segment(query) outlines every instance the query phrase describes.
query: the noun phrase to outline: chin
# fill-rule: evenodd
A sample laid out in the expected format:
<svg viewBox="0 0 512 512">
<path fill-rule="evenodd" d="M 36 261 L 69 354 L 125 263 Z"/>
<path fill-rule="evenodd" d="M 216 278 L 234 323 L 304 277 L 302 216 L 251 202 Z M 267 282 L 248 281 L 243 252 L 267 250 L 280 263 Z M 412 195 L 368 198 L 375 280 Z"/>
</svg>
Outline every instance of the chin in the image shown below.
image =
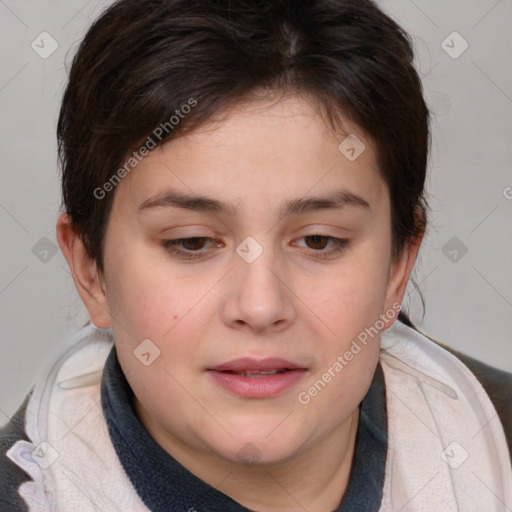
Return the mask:
<svg viewBox="0 0 512 512">
<path fill-rule="evenodd" d="M 244 433 L 228 440 L 220 446 L 211 446 L 212 450 L 219 456 L 232 463 L 250 466 L 258 465 L 277 464 L 291 458 L 299 452 L 302 445 L 293 433 L 284 431 L 274 435 L 268 433 L 269 429 L 265 427 L 265 430 L 251 435 Z M 242 433 L 243 429 L 238 431 Z"/>
</svg>

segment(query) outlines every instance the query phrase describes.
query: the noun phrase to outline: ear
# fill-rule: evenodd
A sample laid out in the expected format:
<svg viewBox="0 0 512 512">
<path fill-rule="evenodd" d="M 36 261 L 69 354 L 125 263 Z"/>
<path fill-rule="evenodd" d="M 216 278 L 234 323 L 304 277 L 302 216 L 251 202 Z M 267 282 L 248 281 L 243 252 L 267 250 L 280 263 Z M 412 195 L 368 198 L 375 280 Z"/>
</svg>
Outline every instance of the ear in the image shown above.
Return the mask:
<svg viewBox="0 0 512 512">
<path fill-rule="evenodd" d="M 425 229 L 424 214 L 420 213 L 420 232 L 413 238 L 404 244 L 402 251 L 395 261 L 391 263 L 390 274 L 387 289 L 385 305 L 384 311 L 395 311 L 398 317 L 399 310 L 396 306 L 397 304 L 401 305 L 412 270 L 424 235 Z M 395 315 L 389 320 L 385 320 L 385 330 L 395 321 Z"/>
<path fill-rule="evenodd" d="M 105 284 L 102 277 L 97 270 L 96 262 L 91 259 L 84 246 L 82 241 L 73 229 L 68 214 L 61 214 L 58 219 L 56 229 L 57 239 L 61 250 L 68 264 L 74 281 L 75 286 L 81 298 L 89 313 L 90 319 L 95 326 L 102 328 L 111 327 L 111 322 Z"/>
</svg>

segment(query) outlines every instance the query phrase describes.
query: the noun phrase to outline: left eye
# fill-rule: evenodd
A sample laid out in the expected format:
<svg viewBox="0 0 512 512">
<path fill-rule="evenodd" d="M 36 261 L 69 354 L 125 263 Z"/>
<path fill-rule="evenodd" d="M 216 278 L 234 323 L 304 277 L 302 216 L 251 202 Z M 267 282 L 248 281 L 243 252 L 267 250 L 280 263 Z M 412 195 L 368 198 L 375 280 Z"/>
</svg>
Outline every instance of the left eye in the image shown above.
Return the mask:
<svg viewBox="0 0 512 512">
<path fill-rule="evenodd" d="M 180 239 L 173 241 L 168 242 L 176 242 L 176 245 L 181 245 L 181 248 L 192 251 L 196 251 L 204 248 L 205 244 L 208 239 L 205 237 L 194 237 L 190 238 L 186 238 Z"/>
<path fill-rule="evenodd" d="M 348 239 L 341 239 L 336 237 L 324 235 L 309 235 L 302 238 L 298 240 L 305 240 L 305 248 L 311 249 L 316 252 L 322 252 L 339 251 L 343 249 L 348 243 Z M 324 251 L 324 249 L 328 248 L 330 243 L 331 247 L 328 251 Z"/>
<path fill-rule="evenodd" d="M 317 250 L 320 249 L 325 249 L 325 248 L 331 240 L 331 237 L 326 236 L 322 235 L 312 235 L 304 237 L 304 239 L 308 248 Z"/>
</svg>

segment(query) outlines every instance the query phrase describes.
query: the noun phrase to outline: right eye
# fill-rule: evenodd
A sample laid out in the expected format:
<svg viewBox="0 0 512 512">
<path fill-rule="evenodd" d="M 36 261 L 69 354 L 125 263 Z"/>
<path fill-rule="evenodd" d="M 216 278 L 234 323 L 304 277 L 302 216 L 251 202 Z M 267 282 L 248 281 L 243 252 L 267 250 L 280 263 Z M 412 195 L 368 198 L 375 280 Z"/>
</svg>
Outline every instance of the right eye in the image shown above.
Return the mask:
<svg viewBox="0 0 512 512">
<path fill-rule="evenodd" d="M 189 238 L 184 238 L 165 240 L 161 241 L 162 246 L 167 249 L 169 253 L 183 259 L 196 259 L 211 254 L 211 246 L 221 247 L 222 245 L 219 241 L 206 237 L 187 237 Z M 203 251 L 208 241 L 210 244 L 210 250 Z"/>
</svg>

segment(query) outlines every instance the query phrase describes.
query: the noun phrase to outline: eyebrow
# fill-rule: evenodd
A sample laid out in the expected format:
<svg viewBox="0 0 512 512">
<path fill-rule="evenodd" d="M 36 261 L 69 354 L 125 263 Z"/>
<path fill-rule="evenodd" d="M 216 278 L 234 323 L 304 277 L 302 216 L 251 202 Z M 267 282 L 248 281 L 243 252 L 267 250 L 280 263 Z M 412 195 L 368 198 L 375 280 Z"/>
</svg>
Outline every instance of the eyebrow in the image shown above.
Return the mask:
<svg viewBox="0 0 512 512">
<path fill-rule="evenodd" d="M 197 195 L 180 193 L 176 191 L 171 190 L 146 199 L 141 203 L 137 209 L 137 213 L 142 213 L 151 209 L 172 207 L 201 212 L 206 212 L 231 215 L 236 213 L 236 208 L 233 204 L 220 201 L 208 197 Z M 345 189 L 338 189 L 324 196 L 310 196 L 286 201 L 282 206 L 280 210 L 281 216 L 291 215 L 295 215 L 318 210 L 339 209 L 348 206 L 370 210 L 370 204 L 360 196 Z"/>
</svg>

